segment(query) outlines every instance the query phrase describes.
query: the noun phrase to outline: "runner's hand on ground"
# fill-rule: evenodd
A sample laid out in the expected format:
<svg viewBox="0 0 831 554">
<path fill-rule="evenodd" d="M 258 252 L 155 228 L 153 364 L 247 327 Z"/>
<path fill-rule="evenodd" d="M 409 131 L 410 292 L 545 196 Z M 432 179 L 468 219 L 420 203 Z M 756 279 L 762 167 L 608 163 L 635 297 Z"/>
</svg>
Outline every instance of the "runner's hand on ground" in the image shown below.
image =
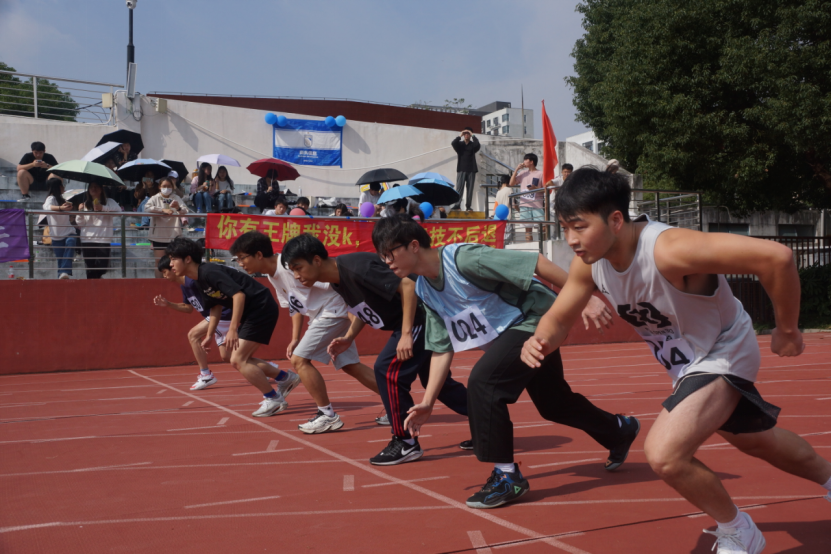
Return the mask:
<svg viewBox="0 0 831 554">
<path fill-rule="evenodd" d="M 530 367 L 535 368 L 541 367 L 541 362 L 552 350 L 550 344 L 546 339 L 541 339 L 533 336 L 524 343 L 520 359 Z"/>
<path fill-rule="evenodd" d="M 592 321 L 600 334 L 604 334 L 603 327 L 610 328 L 613 322 L 612 313 L 608 306 L 598 297 L 592 296 L 582 314 L 583 322 L 587 331 L 590 328 L 589 321 Z"/>
<path fill-rule="evenodd" d="M 805 345 L 803 341 L 802 333 L 798 331 L 791 333 L 787 333 L 781 330 L 777 327 L 772 331 L 771 338 L 771 351 L 781 357 L 791 357 L 800 355 L 805 349 Z"/>
<path fill-rule="evenodd" d="M 429 418 L 432 412 L 433 408 L 431 405 L 424 403 L 416 404 L 408 410 L 408 415 L 404 422 L 404 428 L 410 432 L 411 436 L 415 437 L 419 436 L 419 429 Z"/>
<path fill-rule="evenodd" d="M 401 337 L 398 343 L 396 354 L 399 361 L 406 361 L 413 357 L 413 338 L 411 333 L 406 334 L 402 333 Z"/>
</svg>

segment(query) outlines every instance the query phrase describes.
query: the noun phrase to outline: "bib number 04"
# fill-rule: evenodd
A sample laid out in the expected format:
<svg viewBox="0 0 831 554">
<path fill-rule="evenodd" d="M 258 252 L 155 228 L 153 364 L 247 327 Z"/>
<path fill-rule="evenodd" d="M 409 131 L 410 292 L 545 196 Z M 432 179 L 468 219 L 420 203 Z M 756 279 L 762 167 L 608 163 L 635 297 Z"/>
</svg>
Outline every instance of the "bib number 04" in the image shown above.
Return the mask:
<svg viewBox="0 0 831 554">
<path fill-rule="evenodd" d="M 468 350 L 482 346 L 491 342 L 497 338 L 498 334 L 481 312 L 478 307 L 472 306 L 458 314 L 445 318 L 445 323 L 454 351 L 458 352 Z"/>
<path fill-rule="evenodd" d="M 662 336 L 653 335 L 644 338 L 652 348 L 654 356 L 665 368 L 669 372 L 676 377 L 688 366 L 694 361 L 695 357 L 693 350 L 688 342 L 683 339 L 666 339 Z"/>
</svg>

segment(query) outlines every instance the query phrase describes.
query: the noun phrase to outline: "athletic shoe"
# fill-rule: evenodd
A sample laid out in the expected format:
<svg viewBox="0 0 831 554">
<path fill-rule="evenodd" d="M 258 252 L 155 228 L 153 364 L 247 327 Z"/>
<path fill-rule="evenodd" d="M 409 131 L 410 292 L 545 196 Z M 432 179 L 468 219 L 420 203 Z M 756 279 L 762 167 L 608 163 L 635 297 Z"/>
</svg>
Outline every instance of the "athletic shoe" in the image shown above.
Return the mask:
<svg viewBox="0 0 831 554">
<path fill-rule="evenodd" d="M 59 277 L 59 279 L 71 279 L 71 277 L 70 275 L 66 273 L 62 273 Z"/>
<path fill-rule="evenodd" d="M 404 439 L 394 436 L 388 444 L 379 454 L 369 460 L 371 464 L 385 466 L 396 465 L 417 460 L 423 456 L 423 450 L 421 449 L 417 439 L 413 445 L 407 444 Z"/>
<path fill-rule="evenodd" d="M 319 434 L 324 432 L 337 430 L 343 427 L 343 423 L 337 414 L 331 417 L 325 415 L 322 411 L 318 410 L 315 416 L 313 417 L 306 423 L 298 425 L 299 430 L 307 434 Z"/>
<path fill-rule="evenodd" d="M 521 475 L 518 465 L 514 464 L 515 471 L 507 473 L 495 468 L 490 477 L 480 491 L 466 500 L 467 507 L 485 509 L 497 507 L 517 500 L 530 490 L 530 486 L 527 480 Z"/>
<path fill-rule="evenodd" d="M 279 396 L 275 398 L 264 398 L 260 405 L 259 409 L 252 413 L 252 417 L 267 417 L 275 415 L 288 408 L 288 403 Z"/>
<path fill-rule="evenodd" d="M 637 437 L 640 430 L 640 424 L 637 418 L 627 416 L 620 415 L 616 416 L 621 420 L 625 439 L 622 444 L 610 450 L 609 456 L 605 464 L 605 470 L 610 471 L 615 470 L 621 466 L 627 458 L 631 446 Z"/>
<path fill-rule="evenodd" d="M 388 414 L 384 413 L 385 414 L 380 417 L 374 419 L 377 425 L 387 426 L 391 426 L 389 419 Z"/>
<path fill-rule="evenodd" d="M 473 450 L 474 448 L 472 439 L 463 441 L 459 444 L 459 448 L 463 450 Z"/>
<path fill-rule="evenodd" d="M 20 199 L 17 200 L 17 202 L 26 202 L 31 200 L 31 196 L 28 194 L 22 194 Z"/>
<path fill-rule="evenodd" d="M 282 395 L 285 400 L 288 396 L 301 382 L 299 375 L 291 371 L 286 370 L 287 376 L 283 381 L 276 381 L 278 388 L 278 393 Z"/>
<path fill-rule="evenodd" d="M 218 380 L 212 373 L 209 377 L 205 377 L 200 374 L 200 376 L 195 384 L 191 386 L 190 390 L 194 391 L 197 390 L 202 390 L 218 382 Z"/>
<path fill-rule="evenodd" d="M 723 530 L 718 528 L 714 531 L 704 530 L 704 533 L 710 534 L 717 537 L 717 541 L 713 548 L 714 550 L 718 545 L 717 554 L 758 554 L 762 552 L 766 545 L 765 538 L 756 526 L 750 516 L 743 512 L 739 513 L 746 521 L 749 527 Z"/>
</svg>

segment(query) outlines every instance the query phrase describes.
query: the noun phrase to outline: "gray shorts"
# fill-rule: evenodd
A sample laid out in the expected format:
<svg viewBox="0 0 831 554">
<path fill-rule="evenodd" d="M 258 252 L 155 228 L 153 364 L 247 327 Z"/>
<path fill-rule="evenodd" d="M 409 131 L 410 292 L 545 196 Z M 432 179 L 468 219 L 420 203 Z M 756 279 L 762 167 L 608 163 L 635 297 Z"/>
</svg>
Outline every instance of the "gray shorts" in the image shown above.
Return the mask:
<svg viewBox="0 0 831 554">
<path fill-rule="evenodd" d="M 351 321 L 347 318 L 327 318 L 319 317 L 311 323 L 294 351 L 292 355 L 326 364 L 332 361 L 327 351 L 328 347 L 333 339 L 346 335 L 351 325 Z M 348 349 L 336 358 L 333 363 L 337 370 L 347 365 L 359 363 L 359 356 L 354 341 Z"/>
</svg>

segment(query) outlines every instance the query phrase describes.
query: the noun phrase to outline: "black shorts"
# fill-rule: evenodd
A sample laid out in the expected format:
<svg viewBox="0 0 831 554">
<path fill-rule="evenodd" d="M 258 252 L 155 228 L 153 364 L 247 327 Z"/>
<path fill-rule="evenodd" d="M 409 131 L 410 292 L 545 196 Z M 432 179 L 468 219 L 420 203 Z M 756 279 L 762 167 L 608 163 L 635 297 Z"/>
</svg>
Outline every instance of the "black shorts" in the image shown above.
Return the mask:
<svg viewBox="0 0 831 554">
<path fill-rule="evenodd" d="M 753 383 L 737 376 L 707 373 L 692 373 L 682 378 L 669 398 L 663 402 L 662 406 L 670 412 L 687 397 L 719 378 L 723 378 L 727 382 L 742 395 L 734 411 L 720 430 L 735 434 L 762 432 L 775 427 L 781 409 L 767 402 L 763 399 Z"/>
<path fill-rule="evenodd" d="M 269 344 L 272 335 L 277 323 L 279 314 L 279 308 L 276 302 L 272 296 L 268 295 L 263 302 L 255 306 L 249 308 L 244 315 L 238 331 L 239 338 L 265 345 Z"/>
<path fill-rule="evenodd" d="M 168 247 L 169 243 L 160 242 L 154 241 L 149 241 L 151 242 L 153 250 L 164 250 Z"/>
</svg>

